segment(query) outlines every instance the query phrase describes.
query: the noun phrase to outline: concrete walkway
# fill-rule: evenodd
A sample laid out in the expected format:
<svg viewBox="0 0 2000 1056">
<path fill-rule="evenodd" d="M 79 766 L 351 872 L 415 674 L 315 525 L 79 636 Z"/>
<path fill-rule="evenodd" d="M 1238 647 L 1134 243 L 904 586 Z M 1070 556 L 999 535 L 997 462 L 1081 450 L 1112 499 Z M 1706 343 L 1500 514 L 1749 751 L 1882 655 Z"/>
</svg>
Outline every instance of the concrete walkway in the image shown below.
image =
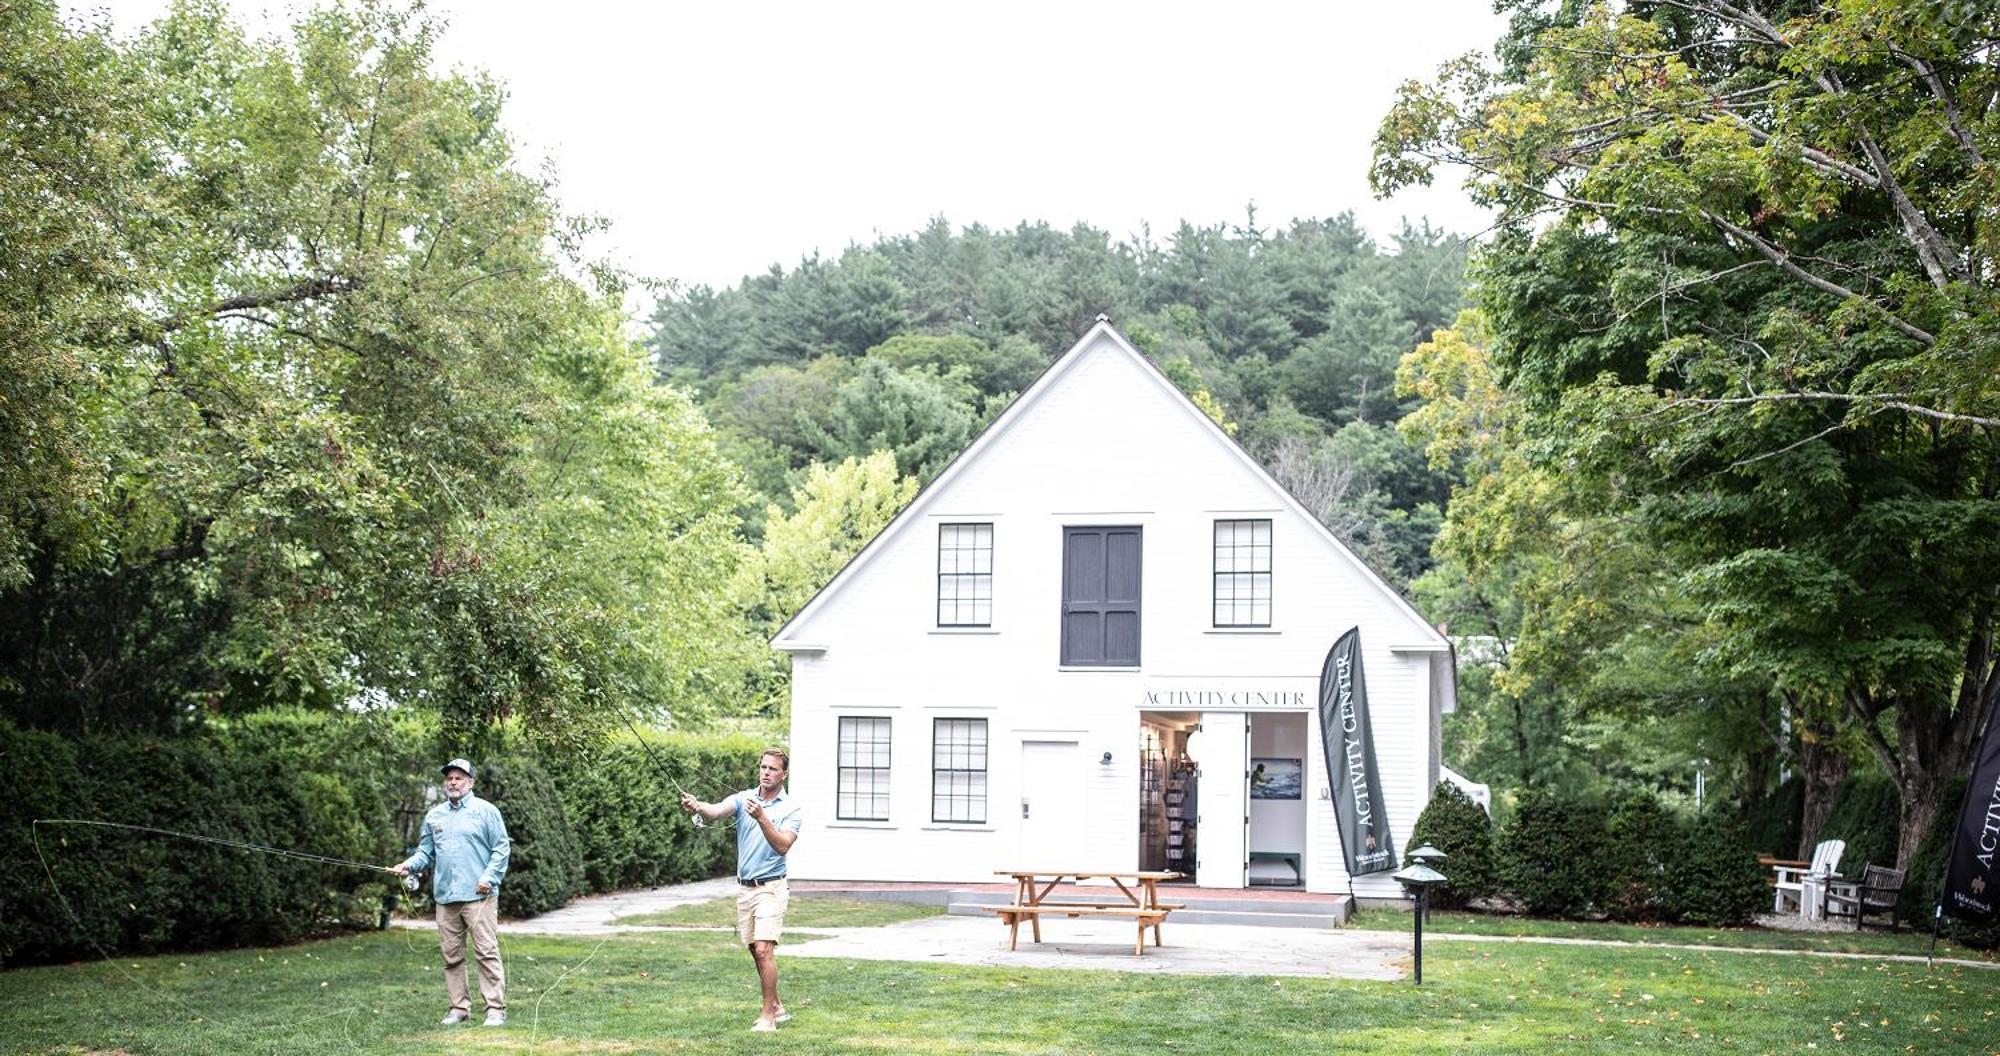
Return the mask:
<svg viewBox="0 0 2000 1056">
<path fill-rule="evenodd" d="M 708 902 L 723 897 L 735 898 L 738 886 L 734 877 L 723 877 L 679 885 L 582 897 L 559 909 L 525 920 L 503 922 L 499 929 L 504 933 L 516 934 L 593 936 L 633 930 L 661 930 L 615 923 L 619 918 L 654 913 L 683 905 Z"/>
<path fill-rule="evenodd" d="M 938 916 L 877 928 L 829 929 L 826 938 L 780 947 L 786 956 L 909 961 L 998 967 L 1187 974 L 1304 976 L 1383 980 L 1402 979 L 1411 968 L 1410 940 L 1394 933 L 1230 925 L 1176 925 L 1170 916 L 1163 926 L 1164 946 L 1147 945 L 1142 956 L 1132 954 L 1135 926 L 1129 922 L 1052 917 L 1042 921 L 1043 943 L 1033 943 L 1024 930 L 1017 951 L 1007 949 L 1007 929 L 994 917 Z"/>
<path fill-rule="evenodd" d="M 784 956 L 925 962 L 1005 967 L 1197 974 L 1297 976 L 1390 980 L 1407 977 L 1412 965 L 1410 934 L 1394 931 L 1253 927 L 1219 924 L 1177 924 L 1171 916 L 1163 927 L 1164 947 L 1147 946 L 1142 957 L 1131 954 L 1134 928 L 1129 922 L 1055 917 L 1043 920 L 1044 943 L 1034 944 L 1024 933 L 1017 950 L 1007 950 L 1007 930 L 995 918 L 941 915 L 887 926 L 786 930 L 815 938 L 780 946 Z M 504 934 L 582 936 L 692 929 L 620 924 L 620 919 L 735 895 L 735 879 L 724 877 L 687 884 L 580 898 L 563 908 L 527 920 L 503 921 L 499 928 Z M 1503 936 L 1430 932 L 1426 942 L 1484 942 L 1535 943 L 1826 957 L 1897 962 L 1923 962 L 1923 956 L 1653 943 L 1558 937 Z M 1939 957 L 1937 964 L 1994 970 L 2000 963 Z M 398 927 L 434 929 L 434 920 L 422 918 L 395 921 Z M 795 893 L 840 894 L 803 885 Z"/>
</svg>

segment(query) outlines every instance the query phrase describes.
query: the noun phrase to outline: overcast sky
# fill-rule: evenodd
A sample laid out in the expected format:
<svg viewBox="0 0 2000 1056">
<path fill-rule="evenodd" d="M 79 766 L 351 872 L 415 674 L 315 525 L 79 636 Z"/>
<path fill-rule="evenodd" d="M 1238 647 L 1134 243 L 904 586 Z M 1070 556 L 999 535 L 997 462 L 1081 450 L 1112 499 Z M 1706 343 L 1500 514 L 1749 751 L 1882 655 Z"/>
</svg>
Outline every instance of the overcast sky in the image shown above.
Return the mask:
<svg viewBox="0 0 2000 1056">
<path fill-rule="evenodd" d="M 1017 0 L 1008 4 L 896 3 L 613 3 L 606 0 L 438 0 L 429 6 L 450 22 L 440 55 L 448 65 L 484 68 L 510 86 L 506 121 L 531 161 L 553 163 L 567 209 L 609 217 L 614 226 L 597 251 L 649 276 L 722 286 L 772 265 L 916 230 L 940 214 L 956 225 L 1086 222 L 1126 239 L 1148 224 L 1161 239 L 1180 221 L 1239 223 L 1253 201 L 1263 226 L 1351 209 L 1380 237 L 1409 215 L 1469 234 L 1486 223 L 1453 184 L 1375 202 L 1365 183 L 1371 138 L 1398 85 L 1465 51 L 1489 49 L 1502 27 L 1486 0 L 1403 0 L 1397 3 L 1148 3 Z M 71 12 L 104 11 L 122 33 L 159 14 L 166 0 L 87 0 L 66 5 Z M 232 0 L 253 27 L 279 26 L 291 4 Z"/>
</svg>

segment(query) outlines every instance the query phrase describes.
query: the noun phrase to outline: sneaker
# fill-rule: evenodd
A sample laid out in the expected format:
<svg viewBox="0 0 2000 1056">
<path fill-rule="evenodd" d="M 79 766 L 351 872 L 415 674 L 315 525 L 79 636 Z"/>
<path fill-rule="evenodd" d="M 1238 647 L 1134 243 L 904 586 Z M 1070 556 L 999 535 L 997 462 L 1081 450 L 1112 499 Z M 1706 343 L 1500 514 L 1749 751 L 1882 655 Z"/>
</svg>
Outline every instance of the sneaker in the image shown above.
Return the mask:
<svg viewBox="0 0 2000 1056">
<path fill-rule="evenodd" d="M 505 1026 L 507 1018 L 506 1012 L 499 1010 L 488 1010 L 482 1026 L 490 1027 Z"/>
<path fill-rule="evenodd" d="M 792 1019 L 792 1014 L 781 1005 L 777 1011 L 774 1022 L 780 1024 L 788 1022 Z"/>
<path fill-rule="evenodd" d="M 753 1032 L 773 1032 L 777 1030 L 776 1023 L 770 1019 L 759 1018 L 750 1029 Z"/>
<path fill-rule="evenodd" d="M 454 1026 L 468 1021 L 470 1017 L 467 1011 L 449 1011 L 440 1021 L 440 1026 Z"/>
</svg>

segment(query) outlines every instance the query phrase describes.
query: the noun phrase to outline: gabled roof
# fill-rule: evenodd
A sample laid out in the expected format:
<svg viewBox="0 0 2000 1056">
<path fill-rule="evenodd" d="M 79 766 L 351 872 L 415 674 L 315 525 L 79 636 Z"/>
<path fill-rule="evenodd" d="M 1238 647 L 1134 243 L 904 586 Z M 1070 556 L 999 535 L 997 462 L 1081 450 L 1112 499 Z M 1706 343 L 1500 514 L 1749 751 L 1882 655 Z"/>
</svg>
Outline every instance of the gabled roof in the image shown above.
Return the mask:
<svg viewBox="0 0 2000 1056">
<path fill-rule="evenodd" d="M 822 652 L 826 646 L 796 640 L 790 635 L 858 576 L 886 546 L 887 541 L 924 516 L 924 511 L 1013 427 L 1050 391 L 1058 386 L 1092 347 L 1104 342 L 1142 367 L 1141 373 L 1172 396 L 1174 402 L 1198 428 L 1202 428 L 1301 519 L 1312 527 L 1376 589 L 1429 635 L 1423 650 L 1449 650 L 1449 643 L 1402 595 L 1337 537 L 1260 464 L 1109 323 L 1107 316 L 1099 315 L 1095 324 L 977 437 L 819 591 L 776 634 L 770 644 L 781 651 L 800 653 Z"/>
</svg>

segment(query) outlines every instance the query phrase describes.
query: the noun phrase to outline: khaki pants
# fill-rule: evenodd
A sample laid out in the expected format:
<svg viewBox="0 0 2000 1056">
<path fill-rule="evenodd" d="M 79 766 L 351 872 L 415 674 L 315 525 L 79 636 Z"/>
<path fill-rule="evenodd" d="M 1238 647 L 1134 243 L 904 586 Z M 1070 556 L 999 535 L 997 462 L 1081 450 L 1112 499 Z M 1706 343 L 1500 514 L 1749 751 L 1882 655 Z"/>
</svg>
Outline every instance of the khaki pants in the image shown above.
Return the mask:
<svg viewBox="0 0 2000 1056">
<path fill-rule="evenodd" d="M 497 897 L 489 897 L 475 901 L 436 905 L 436 912 L 450 1011 L 470 1012 L 465 966 L 466 940 L 469 933 L 478 971 L 481 994 L 489 1011 L 505 1011 L 505 978 L 497 936 Z"/>
</svg>

